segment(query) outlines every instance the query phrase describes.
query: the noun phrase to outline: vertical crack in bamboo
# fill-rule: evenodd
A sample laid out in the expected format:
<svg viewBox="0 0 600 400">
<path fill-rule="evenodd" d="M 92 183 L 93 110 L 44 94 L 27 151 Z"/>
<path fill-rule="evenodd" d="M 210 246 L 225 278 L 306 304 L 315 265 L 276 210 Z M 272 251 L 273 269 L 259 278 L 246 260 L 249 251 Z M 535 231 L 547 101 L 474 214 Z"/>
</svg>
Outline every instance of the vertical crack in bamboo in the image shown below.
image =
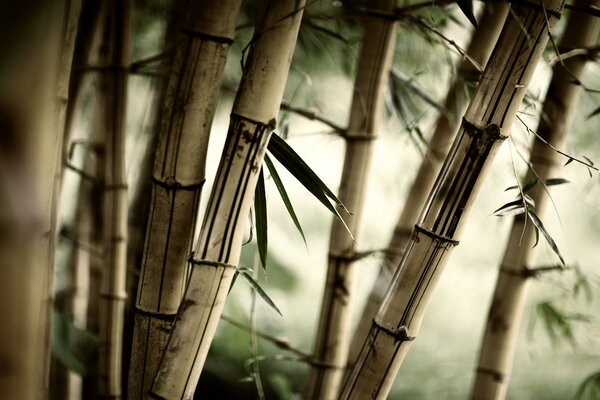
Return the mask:
<svg viewBox="0 0 600 400">
<path fill-rule="evenodd" d="M 500 269 L 486 325 L 474 384 L 471 395 L 471 399 L 505 399 L 518 337 L 519 329 L 525 305 L 526 295 L 532 275 L 528 269 L 535 261 L 535 230 L 531 223 L 525 224 L 525 214 L 514 217 L 509 239 Z M 565 59 L 564 65 L 558 63 L 554 65 L 552 80 L 549 86 L 539 121 L 537 132 L 542 138 L 560 151 L 565 145 L 566 136 L 573 118 L 581 88 L 574 80 L 581 80 L 587 59 L 583 57 Z M 572 11 L 564 34 L 559 45 L 561 52 L 595 45 L 600 29 L 600 20 L 592 16 L 576 11 Z M 554 172 L 560 164 L 561 155 L 539 140 L 534 140 L 530 158 L 531 167 L 535 169 L 535 174 L 530 170 L 521 182 L 526 183 L 534 179 L 546 180 L 553 177 Z M 539 183 L 527 193 L 535 200 L 537 216 L 542 218 L 549 199 L 540 182 Z M 576 0 L 575 7 L 600 6 L 599 0 Z"/>
<path fill-rule="evenodd" d="M 220 88 L 222 75 L 230 46 L 234 38 L 238 11 L 241 4 L 241 0 L 229 0 L 220 2 L 198 1 L 190 5 L 180 2 L 181 9 L 174 11 L 185 15 L 177 37 L 174 60 L 167 88 L 152 180 L 152 197 L 137 296 L 133 345 L 129 381 L 128 398 L 141 399 L 149 392 L 182 297 L 186 280 L 187 260 L 190 253 L 202 188 L 205 180 L 205 165 L 210 131 Z"/>
<path fill-rule="evenodd" d="M 345 158 L 338 197 L 353 214 L 345 217 L 346 223 L 354 236 L 358 236 L 361 222 L 374 142 L 377 136 L 381 118 L 381 110 L 383 95 L 386 87 L 394 49 L 397 23 L 393 20 L 377 16 L 365 17 L 364 36 L 358 66 L 348 127 L 344 136 L 346 140 Z M 334 220 L 331 228 L 327 275 L 315 344 L 313 358 L 316 362 L 312 364 L 307 387 L 307 398 L 316 399 L 333 399 L 337 397 L 347 362 L 350 338 L 350 326 L 354 294 L 356 262 L 350 259 L 355 251 L 356 244 L 341 222 Z M 373 9 L 387 13 L 392 12 L 397 2 L 389 0 L 380 0 L 371 5 Z"/>
<path fill-rule="evenodd" d="M 233 108 L 229 130 L 202 226 L 201 232 L 192 260 L 193 265 L 185 293 L 177 314 L 177 318 L 162 357 L 150 394 L 154 398 L 187 399 L 192 397 L 220 317 L 240 254 L 246 215 L 250 209 L 256 183 L 268 141 L 275 124 L 275 119 L 282 97 L 302 15 L 304 2 L 295 0 L 267 1 L 263 18 L 256 31 Z"/>
<path fill-rule="evenodd" d="M 425 202 L 437 175 L 448 152 L 468 104 L 468 98 L 464 93 L 466 82 L 478 80 L 479 74 L 470 62 L 464 60 L 458 68 L 458 73 L 447 94 L 444 107 L 447 112 L 438 117 L 433 135 L 429 142 L 427 152 L 421 163 L 398 220 L 388 247 L 394 251 L 385 253 L 378 275 L 365 304 L 351 343 L 349 357 L 349 369 L 357 357 L 363 342 L 369 331 L 372 319 L 376 314 L 392 276 L 401 259 L 404 250 L 411 236 L 412 229 L 417 220 L 422 206 Z M 487 4 L 478 19 L 479 24 L 473 35 L 466 53 L 480 65 L 486 65 L 508 13 L 509 3 Z"/>
<path fill-rule="evenodd" d="M 425 311 L 444 266 L 454 247 L 451 242 L 458 239 L 484 177 L 504 137 L 502 133 L 510 128 L 544 46 L 548 39 L 549 30 L 562 9 L 562 1 L 548 0 L 542 4 L 547 9 L 551 26 L 547 26 L 545 14 L 541 7 L 518 3 L 510 5 L 515 13 L 508 17 L 499 39 L 464 117 L 462 125 L 422 212 L 413 234 L 376 318 L 377 323 L 373 325 L 341 394 L 340 399 L 385 398 L 389 392 L 395 377 L 410 346 L 411 341 L 400 341 L 381 330 L 380 325 L 397 330 L 406 329 L 406 336 L 413 337 L 418 333 Z"/>
</svg>

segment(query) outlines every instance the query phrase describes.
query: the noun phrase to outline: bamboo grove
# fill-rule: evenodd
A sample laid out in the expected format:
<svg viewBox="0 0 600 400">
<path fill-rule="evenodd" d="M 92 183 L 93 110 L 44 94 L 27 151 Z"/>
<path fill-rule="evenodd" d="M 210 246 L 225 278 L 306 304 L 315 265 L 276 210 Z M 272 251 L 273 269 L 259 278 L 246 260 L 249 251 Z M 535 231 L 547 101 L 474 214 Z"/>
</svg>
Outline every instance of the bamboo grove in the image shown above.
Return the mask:
<svg viewBox="0 0 600 400">
<path fill-rule="evenodd" d="M 598 170 L 593 162 L 600 152 L 594 130 L 598 119 L 600 0 L 439 1 L 169 0 L 42 0 L 29 4 L 7 4 L 0 7 L 3 60 L 0 66 L 0 257 L 0 310 L 7 319 L 0 330 L 0 399 L 144 399 L 241 398 L 374 399 L 397 398 L 590 398 L 600 390 L 597 317 L 587 309 L 597 309 L 597 248 Z M 551 357 L 565 366 L 543 365 Z"/>
</svg>

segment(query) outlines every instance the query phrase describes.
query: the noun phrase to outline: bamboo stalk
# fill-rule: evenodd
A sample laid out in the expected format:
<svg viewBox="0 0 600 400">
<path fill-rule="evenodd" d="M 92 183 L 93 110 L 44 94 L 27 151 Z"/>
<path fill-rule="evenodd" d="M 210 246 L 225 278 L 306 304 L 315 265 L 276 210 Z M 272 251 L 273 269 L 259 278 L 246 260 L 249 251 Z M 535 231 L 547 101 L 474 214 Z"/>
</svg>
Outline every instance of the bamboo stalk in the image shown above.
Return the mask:
<svg viewBox="0 0 600 400">
<path fill-rule="evenodd" d="M 237 16 L 241 0 L 220 1 L 196 1 L 189 10 L 182 3 L 182 10 L 186 10 L 186 17 L 178 35 L 173 66 L 166 95 L 161 129 L 152 179 L 152 200 L 136 303 L 135 322 L 128 395 L 131 399 L 144 397 L 150 389 L 182 297 L 186 278 L 187 260 L 190 253 L 202 188 L 205 180 L 205 163 L 211 125 L 221 84 L 221 79 L 230 45 L 234 39 Z"/>
<path fill-rule="evenodd" d="M 178 311 L 177 318 L 170 336 L 150 393 L 152 397 L 161 399 L 192 398 L 200 373 L 217 326 L 240 254 L 245 222 L 251 206 L 254 190 L 268 141 L 275 124 L 275 119 L 283 94 L 305 2 L 294 0 L 267 1 L 264 16 L 256 31 L 245 67 L 240 88 L 235 100 L 225 146 L 210 197 L 199 240 L 191 260 L 192 268 L 185 294 Z"/>
<path fill-rule="evenodd" d="M 431 295 L 453 248 L 457 246 L 462 228 L 493 158 L 512 123 L 548 37 L 549 30 L 559 17 L 562 10 L 562 1 L 546 0 L 541 6 L 528 3 L 514 3 L 498 41 L 466 113 L 453 145 L 426 203 L 381 307 L 373 320 L 371 329 L 340 397 L 346 399 L 385 398 L 390 390 L 396 374 L 418 331 Z M 547 26 L 546 14 L 551 25 Z"/>
<path fill-rule="evenodd" d="M 112 0 L 104 3 L 106 10 L 102 43 L 100 47 L 101 59 L 109 65 L 120 67 L 104 73 L 98 77 L 100 102 L 98 128 L 105 131 L 103 191 L 103 218 L 102 222 L 104 267 L 100 287 L 99 312 L 99 347 L 97 397 L 121 399 L 121 353 L 124 303 L 126 296 L 125 286 L 126 266 L 127 204 L 127 190 L 125 156 L 125 121 L 127 82 L 128 77 L 124 69 L 129 63 L 130 51 L 130 19 L 131 5 L 129 1 Z"/>
<path fill-rule="evenodd" d="M 471 399 L 504 399 L 506 395 L 528 288 L 533 275 L 530 269 L 535 261 L 535 231 L 532 223 L 526 223 L 525 214 L 514 217 L 509 240 L 506 247 L 488 316 L 473 389 L 471 395 Z M 576 82 L 582 79 L 584 68 L 588 59 L 584 55 L 564 60 L 564 64 L 556 63 L 553 68 L 553 73 L 539 121 L 537 132 L 541 137 L 557 149 L 563 149 L 570 126 L 573 119 L 581 89 Z M 563 52 L 596 44 L 597 38 L 600 31 L 600 20 L 591 15 L 572 10 L 564 33 L 559 44 L 559 50 Z M 534 139 L 530 160 L 531 166 L 536 172 L 529 171 L 522 181 L 523 185 L 536 178 L 542 181 L 551 178 L 560 165 L 564 157 L 541 141 Z M 537 217 L 542 218 L 549 199 L 548 195 L 540 182 L 527 193 L 534 199 Z M 578 7 L 600 6 L 600 0 L 578 0 L 573 4 Z"/>
<path fill-rule="evenodd" d="M 479 73 L 470 62 L 463 60 L 458 69 L 456 78 L 449 88 L 443 108 L 448 111 L 439 115 L 433 135 L 428 144 L 428 148 L 411 187 L 388 246 L 391 251 L 385 253 L 378 275 L 365 304 L 351 343 L 349 359 L 351 365 L 358 355 L 371 326 L 372 320 L 380 306 L 387 287 L 402 257 L 403 252 L 410 238 L 413 227 L 417 221 L 421 207 L 425 202 L 450 147 L 468 104 L 468 99 L 465 95 L 465 83 L 470 82 L 478 82 Z M 478 27 L 474 32 L 466 52 L 478 64 L 485 66 L 499 36 L 508 11 L 509 3 L 487 3 L 478 19 Z"/>
<path fill-rule="evenodd" d="M 345 158 L 338 197 L 352 213 L 345 220 L 349 230 L 356 236 L 359 232 L 371 162 L 374 141 L 377 137 L 381 116 L 383 95 L 386 88 L 395 45 L 397 24 L 395 20 L 374 16 L 365 18 L 364 35 L 355 84 L 349 123 L 344 136 L 346 143 Z M 331 230 L 327 275 L 313 356 L 315 361 L 309 375 L 307 390 L 307 398 L 318 399 L 333 399 L 337 396 L 347 362 L 355 282 L 356 264 L 354 257 L 356 243 L 341 222 L 334 219 Z M 386 13 L 392 12 L 396 4 L 396 0 L 382 0 L 370 5 L 374 10 Z"/>
</svg>

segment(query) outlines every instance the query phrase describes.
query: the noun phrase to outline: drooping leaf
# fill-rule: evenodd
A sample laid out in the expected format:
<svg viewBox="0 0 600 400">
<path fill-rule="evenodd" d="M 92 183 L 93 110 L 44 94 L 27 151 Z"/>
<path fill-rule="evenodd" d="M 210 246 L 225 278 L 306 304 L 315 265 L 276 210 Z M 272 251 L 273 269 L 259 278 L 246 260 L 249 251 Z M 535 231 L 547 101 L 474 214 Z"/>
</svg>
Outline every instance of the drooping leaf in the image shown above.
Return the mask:
<svg viewBox="0 0 600 400">
<path fill-rule="evenodd" d="M 51 347 L 52 353 L 66 368 L 83 376 L 87 376 L 94 372 L 94 368 L 89 366 L 95 366 L 98 347 L 98 340 L 95 335 L 85 330 L 76 327 L 73 323 L 72 317 L 59 311 L 54 311 L 52 318 L 52 330 Z"/>
<path fill-rule="evenodd" d="M 347 212 L 348 211 L 338 198 L 333 193 L 312 170 L 288 144 L 276 134 L 273 134 L 267 148 L 275 158 L 318 200 L 342 223 L 352 238 L 353 236 L 344 220 L 335 207 L 331 203 L 330 199 Z"/>
<path fill-rule="evenodd" d="M 468 19 L 475 28 L 477 28 L 477 22 L 473 12 L 473 5 L 472 0 L 457 0 L 457 4 L 463 13 Z"/>
<path fill-rule="evenodd" d="M 561 184 L 570 183 L 570 181 L 564 178 L 551 178 L 544 181 L 545 185 L 548 186 L 560 185 Z"/>
<path fill-rule="evenodd" d="M 522 193 L 526 193 L 536 186 L 538 182 L 538 178 L 534 178 L 531 180 L 521 188 Z M 505 191 L 514 190 L 518 190 L 520 186 L 516 185 L 514 185 L 505 189 Z"/>
<path fill-rule="evenodd" d="M 516 209 L 523 208 L 522 212 L 526 211 L 524 209 L 523 201 L 520 197 L 519 199 L 509 202 L 503 205 L 494 211 L 493 214 L 497 216 L 502 216 L 506 215 L 506 213 L 514 211 Z"/>
<path fill-rule="evenodd" d="M 239 274 L 246 280 L 254 291 L 272 308 L 281 316 L 283 316 L 281 312 L 278 308 L 273 301 L 261 287 L 258 282 L 256 282 L 252 276 L 252 270 L 248 268 L 243 267 L 239 267 L 238 270 Z"/>
<path fill-rule="evenodd" d="M 600 400 L 600 371 L 597 371 L 589 376 L 582 382 L 578 388 L 574 397 L 574 400 Z"/>
<path fill-rule="evenodd" d="M 589 119 L 595 116 L 600 114 L 600 107 L 597 108 L 590 113 L 586 118 Z"/>
<path fill-rule="evenodd" d="M 534 211 L 530 209 L 527 214 L 532 222 L 539 231 L 541 231 L 546 240 L 552 249 L 559 258 L 563 266 L 565 266 L 565 262 L 554 240 L 545 228 L 543 224 Z"/>
<path fill-rule="evenodd" d="M 570 157 L 568 159 L 563 166 L 566 166 L 574 161 L 574 159 Z"/>
<path fill-rule="evenodd" d="M 296 228 L 301 235 L 303 240 L 306 246 L 306 239 L 303 231 L 296 214 L 288 195 L 286 190 L 276 169 L 272 161 L 268 155 L 265 155 L 265 163 L 282 199 L 287 210 Z"/>
<path fill-rule="evenodd" d="M 263 170 L 261 169 L 259 173 L 258 179 L 255 191 L 254 202 L 256 226 L 257 244 L 262 266 L 266 269 L 267 265 L 268 232 L 267 231 L 267 215 L 266 196 L 265 183 Z"/>
</svg>

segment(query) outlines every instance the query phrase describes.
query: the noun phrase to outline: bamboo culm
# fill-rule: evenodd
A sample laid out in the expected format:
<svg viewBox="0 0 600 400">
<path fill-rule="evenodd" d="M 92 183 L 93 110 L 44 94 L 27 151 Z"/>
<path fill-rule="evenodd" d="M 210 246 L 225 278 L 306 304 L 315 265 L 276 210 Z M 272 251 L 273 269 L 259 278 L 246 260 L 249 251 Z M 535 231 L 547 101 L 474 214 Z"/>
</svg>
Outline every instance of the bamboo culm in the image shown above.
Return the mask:
<svg viewBox="0 0 600 400">
<path fill-rule="evenodd" d="M 360 225 L 369 175 L 372 152 L 381 120 L 383 96 L 387 83 L 395 44 L 397 21 L 379 17 L 365 17 L 364 35 L 355 82 L 349 123 L 344 135 L 346 143 L 345 158 L 338 198 L 353 213 L 344 218 L 348 228 L 355 236 L 359 235 Z M 331 229 L 327 276 L 313 357 L 316 363 L 312 365 L 307 388 L 307 398 L 318 399 L 333 399 L 337 397 L 347 361 L 350 338 L 350 326 L 354 293 L 356 263 L 353 259 L 356 243 L 342 222 L 334 219 Z M 375 10 L 387 13 L 392 12 L 397 2 L 392 0 L 381 0 L 369 5 Z"/>
<path fill-rule="evenodd" d="M 192 397 L 226 299 L 240 254 L 246 218 L 250 210 L 255 187 L 268 141 L 275 125 L 275 118 L 282 98 L 305 2 L 294 0 L 266 1 L 264 15 L 256 29 L 233 108 L 229 130 L 203 222 L 200 236 L 191 260 L 192 267 L 187 288 L 152 387 L 151 397 L 163 399 L 188 399 Z"/>
<path fill-rule="evenodd" d="M 241 4 L 240 0 L 217 1 L 197 1 L 186 6 L 185 1 L 180 4 L 186 15 L 176 40 L 174 60 L 165 97 L 162 120 L 152 179 L 152 197 L 136 302 L 135 322 L 128 394 L 128 398 L 134 399 L 143 398 L 150 389 L 184 291 L 188 262 L 202 188 L 205 180 L 205 164 L 211 126 L 221 84 L 221 79 L 230 46 L 234 38 L 238 11 Z"/>
<path fill-rule="evenodd" d="M 99 310 L 98 364 L 97 397 L 121 399 L 121 362 L 123 315 L 126 292 L 125 282 L 126 274 L 127 200 L 127 190 L 125 156 L 125 120 L 127 85 L 128 78 L 126 69 L 130 61 L 130 19 L 131 5 L 129 1 L 110 0 L 104 3 L 104 28 L 100 53 L 100 60 L 113 68 L 100 74 L 98 78 L 99 91 L 98 128 L 105 131 L 104 162 L 104 174 L 102 178 L 102 200 L 103 267 L 100 285 Z"/>
<path fill-rule="evenodd" d="M 536 237 L 533 224 L 526 221 L 525 214 L 514 217 L 509 240 L 506 247 L 488 316 L 471 399 L 505 399 L 526 300 L 527 291 L 533 274 L 531 269 L 535 262 L 535 247 Z M 582 79 L 585 65 L 588 60 L 584 55 L 567 59 L 564 63 L 558 62 L 554 65 L 552 79 L 547 92 L 537 130 L 538 135 L 557 149 L 562 150 L 573 118 L 581 88 L 577 82 Z M 600 28 L 600 20 L 593 16 L 574 10 L 570 14 L 566 29 L 558 46 L 561 53 L 575 49 L 595 46 Z M 534 139 L 530 159 L 530 169 L 522 181 L 522 186 L 536 178 L 542 182 L 553 177 L 555 172 L 564 162 L 564 157 L 540 140 Z M 535 212 L 541 220 L 549 199 L 543 185 L 539 183 L 527 193 L 535 202 Z M 600 0 L 578 0 L 573 4 L 578 7 L 600 7 Z"/>
<path fill-rule="evenodd" d="M 428 144 L 428 148 L 407 196 L 404 207 L 400 215 L 383 259 L 378 275 L 364 307 L 351 343 L 349 357 L 349 368 L 353 364 L 369 331 L 373 317 L 376 315 L 386 290 L 410 238 L 413 227 L 417 221 L 421 206 L 425 202 L 450 147 L 468 104 L 468 99 L 465 93 L 465 85 L 469 82 L 477 82 L 480 74 L 470 61 L 464 60 L 458 68 L 457 75 L 447 94 L 444 106 L 446 113 L 439 114 L 433 135 Z M 509 3 L 486 3 L 478 20 L 478 26 L 474 32 L 466 52 L 474 60 L 482 66 L 486 65 L 499 35 L 508 12 Z"/>
<path fill-rule="evenodd" d="M 562 1 L 549 0 L 543 2 L 543 7 L 527 3 L 513 3 L 502 32 L 466 112 L 456 138 L 415 227 L 402 259 L 377 315 L 373 319 L 371 329 L 341 394 L 340 399 L 382 399 L 387 397 L 400 366 L 419 330 L 425 311 L 444 266 L 458 242 L 462 228 L 493 158 L 511 126 L 549 35 L 549 30 L 560 16 L 563 5 Z"/>
</svg>

